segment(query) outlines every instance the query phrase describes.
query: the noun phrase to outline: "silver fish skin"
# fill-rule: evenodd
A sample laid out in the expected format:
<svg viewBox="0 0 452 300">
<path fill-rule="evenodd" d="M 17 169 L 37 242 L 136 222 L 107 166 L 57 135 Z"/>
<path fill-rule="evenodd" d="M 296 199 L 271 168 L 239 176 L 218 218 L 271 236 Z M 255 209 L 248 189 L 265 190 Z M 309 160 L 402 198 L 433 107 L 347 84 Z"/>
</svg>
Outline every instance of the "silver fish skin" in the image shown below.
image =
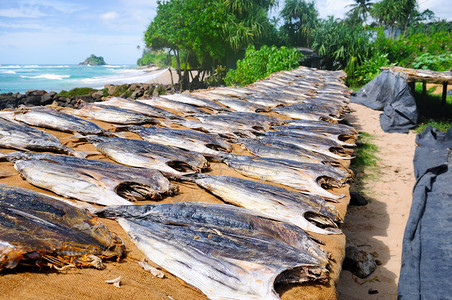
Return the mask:
<svg viewBox="0 0 452 300">
<path fill-rule="evenodd" d="M 154 117 L 168 119 L 182 119 L 182 117 L 160 108 L 152 105 L 137 101 L 130 100 L 128 99 L 116 97 L 113 97 L 108 100 L 100 102 L 96 102 L 97 105 L 112 106 L 129 110 L 135 112 L 143 114 L 150 117 Z"/>
<path fill-rule="evenodd" d="M 199 107 L 203 107 L 215 110 L 216 111 L 229 111 L 229 109 L 218 104 L 212 101 L 199 97 L 189 94 L 170 94 L 168 95 L 162 95 L 159 97 L 166 99 L 178 102 L 180 102 L 192 105 Z"/>
<path fill-rule="evenodd" d="M 159 107 L 161 107 L 174 110 L 182 113 L 186 115 L 187 114 L 208 114 L 208 113 L 204 111 L 199 109 L 193 105 L 188 104 L 168 99 L 160 97 L 154 97 L 150 99 L 138 100 L 137 101 L 141 103 L 142 103 Z"/>
<path fill-rule="evenodd" d="M 285 124 L 285 122 L 274 117 L 266 115 L 261 113 L 251 112 L 234 112 L 232 113 L 225 113 L 222 115 L 228 116 L 234 116 L 239 117 L 245 120 L 250 119 L 258 121 L 263 123 L 267 125 L 268 127 L 273 126 L 280 126 L 284 124 Z"/>
<path fill-rule="evenodd" d="M 274 92 L 266 92 L 263 94 L 256 94 L 243 96 L 241 99 L 251 103 L 261 105 L 266 107 L 270 109 L 280 106 L 285 106 L 291 104 L 287 101 L 282 99 L 281 95 L 273 91 Z"/>
<path fill-rule="evenodd" d="M 171 195 L 177 192 L 178 188 L 172 184 L 157 170 L 129 167 L 109 162 L 58 155 L 27 153 L 8 153 L 2 158 L 16 162 L 15 167 L 26 180 L 39 187 L 50 190 L 60 195 L 88 202 L 104 205 L 121 205 L 133 204 L 128 201 L 150 200 L 160 199 L 165 194 Z"/>
<path fill-rule="evenodd" d="M 154 143 L 162 144 L 200 153 L 206 156 L 220 156 L 226 152 L 232 152 L 232 146 L 221 139 L 218 135 L 202 133 L 198 131 L 189 129 L 178 129 L 154 127 L 132 126 L 128 126 L 127 129 L 132 132 L 137 133 L 143 140 Z"/>
<path fill-rule="evenodd" d="M 18 265 L 24 265 L 40 267 L 57 267 L 56 269 L 69 265 L 74 265 L 78 267 L 95 267 L 102 270 L 102 258 L 120 257 L 124 250 L 124 243 L 95 218 L 77 207 L 43 194 L 14 186 L 0 184 L 0 270 L 14 268 Z"/>
<path fill-rule="evenodd" d="M 271 218 L 294 224 L 304 230 L 321 234 L 342 234 L 341 230 L 337 229 L 336 221 L 340 221 L 339 213 L 336 208 L 320 197 L 290 191 L 286 189 L 268 184 L 227 176 L 218 176 L 199 174 L 195 180 L 197 184 L 211 192 L 225 201 L 241 207 L 249 209 Z M 318 227 L 315 222 L 309 222 L 309 216 L 311 216 L 326 228 Z"/>
<path fill-rule="evenodd" d="M 66 132 L 77 132 L 84 135 L 91 134 L 110 134 L 94 123 L 87 120 L 46 107 L 26 107 L 22 106 L 14 111 L 14 119 L 23 123 L 29 125 L 51 129 Z"/>
<path fill-rule="evenodd" d="M 161 122 L 156 119 L 150 117 L 143 114 L 139 113 L 129 110 L 111 106 L 100 105 L 95 103 L 85 103 L 83 107 L 79 109 L 75 110 L 68 111 L 69 113 L 81 116 L 86 117 L 105 122 L 116 124 L 121 124 L 125 125 L 130 124 L 142 124 L 147 123 L 157 125 L 161 125 Z"/>
<path fill-rule="evenodd" d="M 308 163 L 302 163 L 288 160 L 229 154 L 224 160 L 227 165 L 245 176 L 288 186 L 303 192 L 320 196 L 329 199 L 338 200 L 344 197 L 344 195 L 335 195 L 324 189 L 322 186 L 335 187 L 342 187 L 352 176 L 350 172 L 327 165 Z"/>
<path fill-rule="evenodd" d="M 275 139 L 271 138 L 249 139 L 240 139 L 239 143 L 249 151 L 257 156 L 264 157 L 286 159 L 295 161 L 299 162 L 316 163 L 320 163 L 327 164 L 336 161 L 336 160 L 328 156 L 308 150 L 306 149 L 290 143 L 286 143 L 277 139 Z"/>
<path fill-rule="evenodd" d="M 72 149 L 61 144 L 61 142 L 54 136 L 44 131 L 21 124 L 18 122 L 5 119 L 0 116 L 0 147 L 16 149 L 22 150 L 45 151 L 68 154 L 70 155 L 84 157 L 83 153 L 75 151 Z"/>
<path fill-rule="evenodd" d="M 349 154 L 353 153 L 351 149 L 346 149 L 341 145 L 333 140 L 321 137 L 297 133 L 289 131 L 277 131 L 273 132 L 266 132 L 263 136 L 268 139 L 272 139 L 280 141 L 286 143 L 290 143 L 295 145 L 306 149 L 310 151 L 316 152 L 330 157 L 334 159 L 345 159 L 345 160 L 354 158 Z"/>
<path fill-rule="evenodd" d="M 332 123 L 324 121 L 297 120 L 293 119 L 294 120 L 286 120 L 285 122 L 287 125 L 294 126 L 308 127 L 325 128 L 326 131 L 329 131 L 331 127 L 333 130 L 337 130 L 343 132 L 344 134 L 356 136 L 358 135 L 358 131 L 351 126 L 346 124 L 338 123 Z"/>
<path fill-rule="evenodd" d="M 275 126 L 274 129 L 280 132 L 286 132 L 294 134 L 299 134 L 305 136 L 307 135 L 321 138 L 322 139 L 327 139 L 331 140 L 335 143 L 340 146 L 353 147 L 357 145 L 353 142 L 346 142 L 346 140 L 353 140 L 357 138 L 354 134 L 350 135 L 339 128 L 333 126 L 325 127 L 327 126 L 322 127 L 318 127 L 310 126 L 311 127 L 303 126 Z"/>
<path fill-rule="evenodd" d="M 317 109 L 312 110 L 310 109 L 303 110 L 299 109 L 295 110 L 293 109 L 287 108 L 288 106 L 284 107 L 277 107 L 272 109 L 272 111 L 274 111 L 282 115 L 295 119 L 306 120 L 323 121 L 327 121 L 333 123 L 337 123 L 340 119 L 330 115 L 331 114 L 327 112 L 323 112 Z"/>
<path fill-rule="evenodd" d="M 141 140 L 130 139 L 109 137 L 91 136 L 87 136 L 86 139 L 95 146 L 97 150 L 106 156 L 115 161 L 122 164 L 134 167 L 147 168 L 160 170 L 166 175 L 178 178 L 184 175 L 199 172 L 203 169 L 208 167 L 208 161 L 200 154 L 191 152 L 155 143 L 152 143 Z"/>
<path fill-rule="evenodd" d="M 228 96 L 220 95 L 206 91 L 207 92 L 197 92 L 191 94 L 210 100 L 215 101 L 235 111 L 240 112 L 262 112 L 270 110 L 268 107 L 254 103 L 251 103 L 247 101 L 241 100 L 237 98 Z"/>
<path fill-rule="evenodd" d="M 280 299 L 273 287 L 275 281 L 289 283 L 317 280 L 324 281 L 328 272 L 326 268 L 328 261 L 327 254 L 301 229 L 290 224 L 263 217 L 248 210 L 230 205 L 219 205 L 204 203 L 180 203 L 111 207 L 104 209 L 97 214 L 102 217 L 115 218 L 142 252 L 152 261 L 201 291 L 210 299 Z"/>
<path fill-rule="evenodd" d="M 215 115 L 199 115 L 201 116 L 195 115 L 195 116 L 200 122 L 208 124 L 212 124 L 235 130 L 258 131 L 264 131 L 268 130 L 272 127 L 268 122 L 264 122 L 260 120 L 255 120 L 246 118 L 239 115 L 231 114 L 219 114 Z"/>
<path fill-rule="evenodd" d="M 209 123 L 196 122 L 189 120 L 185 120 L 183 121 L 176 121 L 176 123 L 182 126 L 195 130 L 207 133 L 216 134 L 223 138 L 228 139 L 235 140 L 241 138 L 254 138 L 257 136 L 248 130 L 240 130 L 235 127 L 227 127 L 215 124 Z"/>
</svg>

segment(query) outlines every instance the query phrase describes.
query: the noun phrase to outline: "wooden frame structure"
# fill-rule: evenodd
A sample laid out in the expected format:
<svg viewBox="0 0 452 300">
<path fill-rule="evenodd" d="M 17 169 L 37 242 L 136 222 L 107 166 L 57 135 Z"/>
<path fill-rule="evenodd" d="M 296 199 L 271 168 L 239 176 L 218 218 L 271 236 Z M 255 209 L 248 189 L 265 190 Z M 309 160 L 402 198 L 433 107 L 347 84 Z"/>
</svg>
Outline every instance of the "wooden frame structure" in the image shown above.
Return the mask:
<svg viewBox="0 0 452 300">
<path fill-rule="evenodd" d="M 446 105 L 447 85 L 452 85 L 452 71 L 438 72 L 429 70 L 404 68 L 402 67 L 394 66 L 392 67 L 385 67 L 379 68 L 383 70 L 389 69 L 390 71 L 401 72 L 407 75 L 407 81 L 413 91 L 414 91 L 414 86 L 416 82 L 423 82 L 422 96 L 425 98 L 426 94 L 426 83 L 432 83 L 441 84 L 443 85 L 441 105 L 444 106 Z"/>
</svg>

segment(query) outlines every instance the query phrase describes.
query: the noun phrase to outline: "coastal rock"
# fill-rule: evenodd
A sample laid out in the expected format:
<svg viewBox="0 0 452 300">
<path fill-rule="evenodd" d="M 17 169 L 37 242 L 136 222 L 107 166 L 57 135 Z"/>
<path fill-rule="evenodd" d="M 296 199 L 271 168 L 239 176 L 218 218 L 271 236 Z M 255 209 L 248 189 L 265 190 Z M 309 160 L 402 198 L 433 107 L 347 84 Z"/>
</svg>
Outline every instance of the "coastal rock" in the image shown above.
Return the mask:
<svg viewBox="0 0 452 300">
<path fill-rule="evenodd" d="M 50 92 L 45 94 L 41 97 L 41 99 L 40 104 L 44 106 L 45 105 L 51 104 L 53 101 L 54 96 L 58 93 L 54 92 Z"/>
</svg>

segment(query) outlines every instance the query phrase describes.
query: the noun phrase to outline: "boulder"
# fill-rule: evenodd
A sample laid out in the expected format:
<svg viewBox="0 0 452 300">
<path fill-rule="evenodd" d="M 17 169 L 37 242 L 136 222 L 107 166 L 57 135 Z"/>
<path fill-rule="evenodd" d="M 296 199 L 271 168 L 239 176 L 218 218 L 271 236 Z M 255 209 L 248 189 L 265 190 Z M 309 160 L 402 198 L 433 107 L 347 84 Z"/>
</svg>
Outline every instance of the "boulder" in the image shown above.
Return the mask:
<svg viewBox="0 0 452 300">
<path fill-rule="evenodd" d="M 346 248 L 346 253 L 345 258 L 343 264 L 343 269 L 351 271 L 354 275 L 360 278 L 366 278 L 375 271 L 377 265 L 373 256 L 365 251 L 357 247 L 351 246 Z"/>
</svg>

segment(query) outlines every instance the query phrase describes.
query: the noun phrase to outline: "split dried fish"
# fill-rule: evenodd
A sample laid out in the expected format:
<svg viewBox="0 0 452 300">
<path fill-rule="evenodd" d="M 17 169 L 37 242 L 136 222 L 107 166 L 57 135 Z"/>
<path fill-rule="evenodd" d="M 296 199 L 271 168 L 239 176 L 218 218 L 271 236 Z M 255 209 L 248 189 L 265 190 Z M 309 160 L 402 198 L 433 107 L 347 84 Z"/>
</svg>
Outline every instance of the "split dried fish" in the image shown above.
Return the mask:
<svg viewBox="0 0 452 300">
<path fill-rule="evenodd" d="M 77 158 L 60 155 L 54 155 L 27 153 L 10 153 L 1 157 L 10 161 L 15 161 L 15 167 L 26 180 L 36 186 L 53 191 L 59 195 L 102 205 L 132 205 L 129 201 L 150 200 L 160 199 L 165 194 L 171 195 L 177 192 L 177 186 L 172 184 L 157 170 L 129 167 L 104 161 Z"/>
<path fill-rule="evenodd" d="M 176 148 L 154 143 L 147 142 L 142 140 L 109 137 L 91 136 L 87 136 L 86 139 L 95 146 L 98 151 L 113 160 L 122 164 L 135 167 L 155 169 L 159 170 L 167 175 L 174 177 L 179 177 L 188 174 L 198 172 L 205 168 L 209 165 L 206 159 L 200 154 L 191 152 Z"/>
<path fill-rule="evenodd" d="M 11 269 L 19 265 L 26 265 L 43 267 L 48 266 L 60 269 L 70 266 L 102 268 L 102 258 L 121 258 L 125 248 L 121 239 L 111 232 L 95 218 L 87 214 L 78 208 L 40 193 L 8 185 L 0 184 L 0 271 L 4 269 Z"/>
<path fill-rule="evenodd" d="M 297 283 L 313 280 L 324 281 L 328 278 L 327 266 L 329 262 L 327 253 L 302 230 L 295 226 L 258 215 L 249 210 L 229 205 L 219 205 L 203 203 L 183 203 L 111 207 L 101 210 L 98 215 L 104 217 L 115 218 L 121 225 L 138 247 L 149 259 L 201 291 L 211 299 L 280 299 L 273 288 L 274 282 Z"/>
<path fill-rule="evenodd" d="M 46 128 L 66 132 L 77 132 L 84 135 L 89 134 L 103 134 L 110 135 L 113 133 L 106 131 L 94 123 L 72 115 L 61 112 L 51 108 L 39 106 L 33 107 L 26 107 L 22 106 L 14 111 L 14 119 L 28 125 Z"/>
<path fill-rule="evenodd" d="M 95 103 L 98 105 L 111 106 L 125 109 L 151 117 L 165 118 L 172 119 L 181 119 L 182 117 L 165 110 L 152 105 L 137 101 L 117 97 L 113 97 L 108 100 Z"/>
<path fill-rule="evenodd" d="M 284 221 L 298 226 L 304 230 L 322 234 L 341 234 L 342 232 L 337 227 L 335 221 L 341 221 L 339 214 L 335 207 L 328 203 L 320 197 L 312 195 L 308 195 L 298 192 L 293 192 L 283 188 L 272 185 L 249 180 L 226 176 L 218 176 L 199 174 L 195 176 L 195 182 L 199 185 L 225 201 L 254 211 L 273 219 Z"/>
<path fill-rule="evenodd" d="M 221 139 L 218 135 L 202 133 L 196 130 L 163 128 L 154 127 L 132 126 L 128 126 L 127 129 L 132 132 L 136 133 L 146 141 L 180 148 L 183 149 L 200 153 L 207 156 L 220 156 L 226 152 L 232 152 L 232 146 Z"/>
<path fill-rule="evenodd" d="M 162 123 L 156 119 L 150 117 L 146 115 L 129 110 L 117 107 L 111 106 L 101 105 L 94 103 L 82 103 L 78 105 L 82 107 L 76 110 L 72 110 L 68 111 L 69 113 L 81 116 L 86 117 L 105 122 L 117 124 L 143 124 L 145 123 L 157 125 L 161 125 Z"/>
<path fill-rule="evenodd" d="M 74 150 L 63 145 L 61 143 L 56 137 L 44 131 L 21 124 L 19 122 L 5 119 L 0 116 L 0 147 L 24 150 L 45 151 L 61 153 L 77 156 L 86 156 L 82 153 Z"/>
<path fill-rule="evenodd" d="M 352 176 L 351 172 L 347 172 L 344 170 L 327 165 L 308 163 L 302 163 L 288 160 L 238 155 L 233 155 L 229 154 L 223 161 L 230 167 L 246 176 L 262 180 L 276 183 L 291 187 L 304 192 L 317 195 L 335 200 L 345 197 L 342 195 L 335 195 L 323 188 L 342 187 Z"/>
</svg>

